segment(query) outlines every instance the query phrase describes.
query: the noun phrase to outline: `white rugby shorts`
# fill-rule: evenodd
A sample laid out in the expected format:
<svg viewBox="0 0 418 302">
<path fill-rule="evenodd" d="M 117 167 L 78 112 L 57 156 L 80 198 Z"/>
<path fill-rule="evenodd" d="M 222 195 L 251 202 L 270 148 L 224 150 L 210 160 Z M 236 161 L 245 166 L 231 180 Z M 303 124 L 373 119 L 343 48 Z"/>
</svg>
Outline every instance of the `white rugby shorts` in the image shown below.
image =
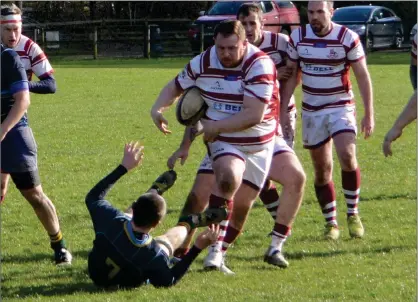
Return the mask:
<svg viewBox="0 0 418 302">
<path fill-rule="evenodd" d="M 289 152 L 295 154 L 294 150 L 289 146 L 288 142 L 284 138 L 280 136 L 276 136 L 274 147 L 273 156 L 287 152 Z"/>
<path fill-rule="evenodd" d="M 319 147 L 328 142 L 331 138 L 340 133 L 349 132 L 357 134 L 356 116 L 355 107 L 353 106 L 344 106 L 346 107 L 319 110 L 321 111 L 313 112 L 302 111 L 302 135 L 304 148 L 309 149 L 314 149 Z"/>
<path fill-rule="evenodd" d="M 253 158 L 247 160 L 248 154 L 247 155 L 236 149 L 232 145 L 226 144 L 228 145 L 235 149 L 235 150 L 231 153 L 235 154 L 240 157 L 241 158 L 246 158 L 247 167 L 244 173 L 243 179 L 248 183 L 249 182 L 258 188 L 261 188 L 260 182 L 261 182 L 261 175 L 262 171 L 267 171 L 267 176 L 262 178 L 265 180 L 267 178 L 270 165 L 271 165 L 271 159 L 269 164 L 263 158 L 263 156 L 267 156 L 267 154 L 261 154 L 258 157 L 258 153 L 254 154 L 249 154 L 250 156 L 257 155 L 254 160 Z M 284 153 L 285 152 L 289 152 L 294 154 L 294 150 L 290 147 L 282 137 L 276 136 L 274 143 L 273 152 L 273 156 Z M 197 174 L 213 174 L 212 161 L 210 156 L 207 153 L 201 162 Z M 266 162 L 268 168 L 262 170 L 260 169 L 261 163 L 260 164 L 261 159 Z M 220 154 L 230 153 L 231 149 L 227 149 L 218 152 Z M 259 171 L 260 176 L 257 176 Z"/>
<path fill-rule="evenodd" d="M 220 157 L 230 155 L 234 156 L 244 161 L 246 165 L 243 177 L 244 182 L 256 190 L 260 190 L 267 178 L 272 160 L 274 148 L 274 140 L 267 144 L 265 149 L 261 151 L 253 153 L 245 153 L 239 150 L 233 145 L 220 141 L 216 141 L 207 145 L 209 149 L 210 155 L 206 154 L 200 165 L 197 173 L 213 173 L 212 162 Z"/>
</svg>

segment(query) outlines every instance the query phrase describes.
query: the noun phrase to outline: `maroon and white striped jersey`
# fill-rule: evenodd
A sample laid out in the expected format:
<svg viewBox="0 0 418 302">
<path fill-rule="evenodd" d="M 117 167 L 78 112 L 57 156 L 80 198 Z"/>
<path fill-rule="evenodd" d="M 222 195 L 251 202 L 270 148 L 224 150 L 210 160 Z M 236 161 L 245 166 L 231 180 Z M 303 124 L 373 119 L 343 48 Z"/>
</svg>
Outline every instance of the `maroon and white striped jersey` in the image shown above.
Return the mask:
<svg viewBox="0 0 418 302">
<path fill-rule="evenodd" d="M 286 35 L 282 34 L 278 34 L 267 31 L 262 31 L 262 40 L 260 46 L 259 44 L 259 49 L 268 54 L 275 64 L 277 68 L 281 67 L 286 66 L 287 52 L 287 45 L 290 38 Z M 293 94 L 288 105 L 288 112 L 295 108 L 295 100 Z"/>
<path fill-rule="evenodd" d="M 417 34 L 415 34 L 415 35 L 412 42 L 411 56 L 416 60 L 417 58 Z"/>
<path fill-rule="evenodd" d="M 316 111 L 327 108 L 333 108 L 345 106 L 354 105 L 352 88 L 349 76 L 350 63 L 358 61 L 364 58 L 365 54 L 358 35 L 351 30 L 338 24 L 332 23 L 332 28 L 328 34 L 322 37 L 316 36 L 309 24 L 293 31 L 290 38 L 287 51 L 290 60 L 299 62 L 302 73 L 302 82 L 303 98 L 302 109 L 306 111 Z"/>
<path fill-rule="evenodd" d="M 14 49 L 19 55 L 23 65 L 27 73 L 28 80 L 31 81 L 33 72 L 40 80 L 44 77 L 53 73 L 54 71 L 42 49 L 34 42 L 29 38 L 23 35 L 22 34 L 20 40 Z"/>
<path fill-rule="evenodd" d="M 176 86 L 183 90 L 195 85 L 200 89 L 201 94 L 208 106 L 206 117 L 212 120 L 222 120 L 234 115 L 242 110 L 244 96 L 252 97 L 268 105 L 262 122 L 252 127 L 242 131 L 231 133 L 220 133 L 217 139 L 239 147 L 247 152 L 262 150 L 266 144 L 272 141 L 275 135 L 279 105 L 279 85 L 275 65 L 268 55 L 261 51 L 255 46 L 248 44 L 242 63 L 237 68 L 224 68 L 218 58 L 216 52 L 216 46 L 211 47 L 201 54 L 192 59 L 175 79 Z"/>
</svg>

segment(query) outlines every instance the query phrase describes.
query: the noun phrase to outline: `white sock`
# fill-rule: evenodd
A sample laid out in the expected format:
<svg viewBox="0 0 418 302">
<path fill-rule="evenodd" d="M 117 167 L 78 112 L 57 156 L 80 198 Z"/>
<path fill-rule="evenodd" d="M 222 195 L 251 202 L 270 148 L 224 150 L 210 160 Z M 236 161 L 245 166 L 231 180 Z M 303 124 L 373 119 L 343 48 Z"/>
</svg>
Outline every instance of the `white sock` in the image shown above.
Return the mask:
<svg viewBox="0 0 418 302">
<path fill-rule="evenodd" d="M 280 253 L 282 251 L 283 245 L 286 240 L 286 238 L 279 237 L 281 236 L 275 232 L 273 232 L 272 236 L 272 240 L 270 246 L 271 248 L 269 253 L 270 257 L 277 249 Z"/>
</svg>

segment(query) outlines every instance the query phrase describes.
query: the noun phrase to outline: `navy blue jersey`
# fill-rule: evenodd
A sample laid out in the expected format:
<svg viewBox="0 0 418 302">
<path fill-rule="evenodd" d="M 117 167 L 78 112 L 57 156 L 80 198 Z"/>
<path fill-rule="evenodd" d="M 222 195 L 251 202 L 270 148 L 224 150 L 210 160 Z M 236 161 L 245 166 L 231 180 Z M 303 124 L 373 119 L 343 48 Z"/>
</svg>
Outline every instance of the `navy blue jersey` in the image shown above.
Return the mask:
<svg viewBox="0 0 418 302">
<path fill-rule="evenodd" d="M 10 49 L 4 49 L 2 45 L 1 54 L 1 123 L 5 120 L 7 116 L 14 104 L 13 95 L 18 92 L 25 90 L 29 90 L 28 82 L 26 73 L 23 65 L 20 60 L 19 56 L 14 50 Z M 15 127 L 24 125 L 28 125 L 27 117 L 26 112 L 21 119 L 16 125 Z"/>
<path fill-rule="evenodd" d="M 155 286 L 170 286 L 175 284 L 186 272 L 192 262 L 200 252 L 196 247 L 192 248 L 190 253 L 172 268 L 169 267 L 169 258 L 149 234 L 135 232 L 132 227 L 131 218 L 122 212 L 116 209 L 104 198 L 107 192 L 119 178 L 128 171 L 121 165 L 97 184 L 89 193 L 86 198 L 86 203 L 92 219 L 95 232 L 95 239 L 93 243 L 93 248 L 89 255 L 88 263 L 89 275 L 96 285 L 107 287 L 114 285 L 125 287 L 136 287 L 148 281 Z"/>
</svg>

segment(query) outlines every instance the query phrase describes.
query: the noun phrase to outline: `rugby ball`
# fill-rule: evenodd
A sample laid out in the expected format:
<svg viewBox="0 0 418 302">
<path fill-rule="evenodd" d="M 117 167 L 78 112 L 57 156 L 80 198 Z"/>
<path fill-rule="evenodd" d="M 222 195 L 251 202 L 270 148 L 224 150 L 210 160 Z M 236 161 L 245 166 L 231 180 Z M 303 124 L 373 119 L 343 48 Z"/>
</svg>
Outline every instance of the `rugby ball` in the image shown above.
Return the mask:
<svg viewBox="0 0 418 302">
<path fill-rule="evenodd" d="M 195 125 L 205 114 L 207 107 L 208 107 L 201 95 L 199 88 L 194 86 L 185 90 L 178 100 L 176 110 L 176 116 L 179 123 L 185 126 Z"/>
</svg>

